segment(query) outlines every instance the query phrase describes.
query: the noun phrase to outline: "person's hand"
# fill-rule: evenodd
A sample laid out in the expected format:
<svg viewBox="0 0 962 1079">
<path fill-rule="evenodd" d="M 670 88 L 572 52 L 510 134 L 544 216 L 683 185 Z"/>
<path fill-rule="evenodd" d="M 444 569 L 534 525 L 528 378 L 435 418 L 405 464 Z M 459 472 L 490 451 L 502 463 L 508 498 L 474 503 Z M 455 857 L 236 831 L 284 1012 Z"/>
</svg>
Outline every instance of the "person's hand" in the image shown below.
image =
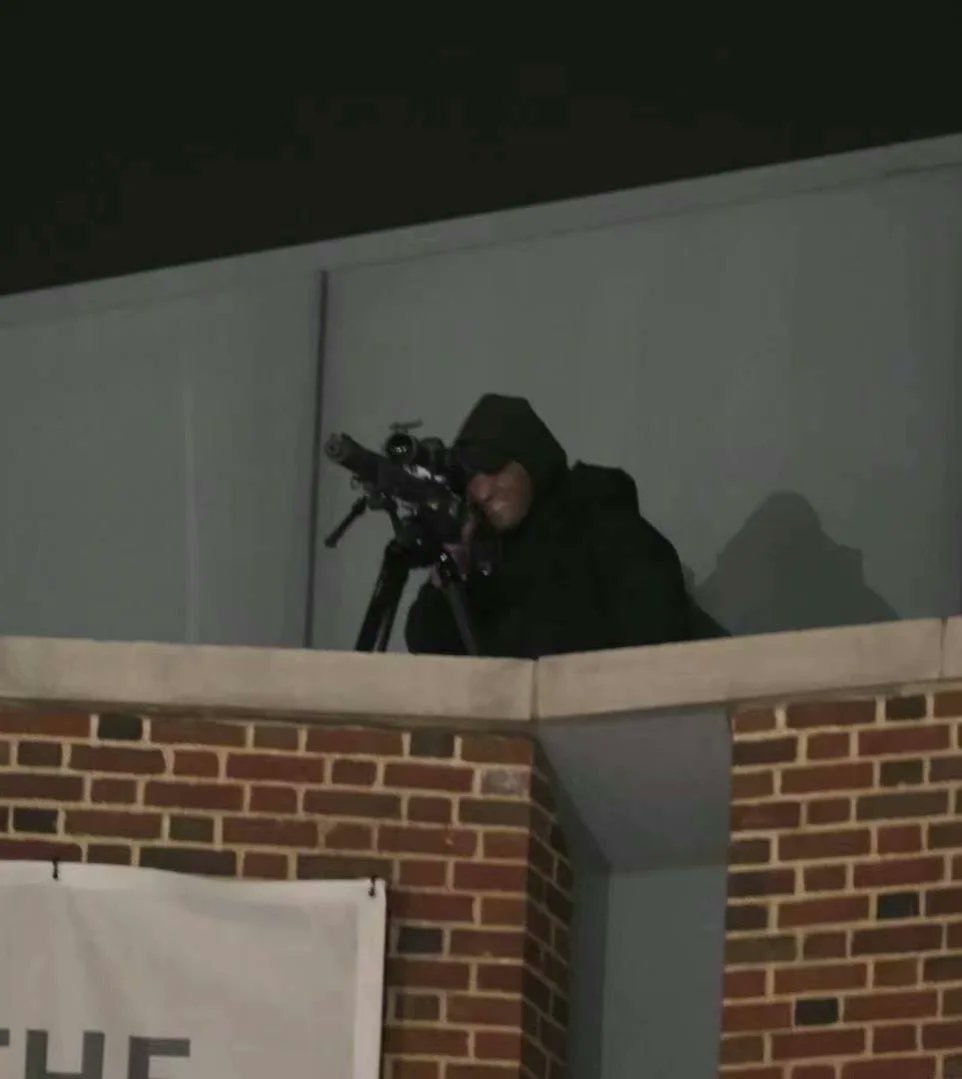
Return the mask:
<svg viewBox="0 0 962 1079">
<path fill-rule="evenodd" d="M 471 545 L 478 523 L 476 515 L 471 513 L 462 528 L 460 543 L 450 543 L 441 545 L 454 561 L 461 576 L 465 577 L 470 569 L 471 557 Z M 432 582 L 436 585 L 440 585 L 436 570 L 433 570 L 431 576 Z"/>
</svg>

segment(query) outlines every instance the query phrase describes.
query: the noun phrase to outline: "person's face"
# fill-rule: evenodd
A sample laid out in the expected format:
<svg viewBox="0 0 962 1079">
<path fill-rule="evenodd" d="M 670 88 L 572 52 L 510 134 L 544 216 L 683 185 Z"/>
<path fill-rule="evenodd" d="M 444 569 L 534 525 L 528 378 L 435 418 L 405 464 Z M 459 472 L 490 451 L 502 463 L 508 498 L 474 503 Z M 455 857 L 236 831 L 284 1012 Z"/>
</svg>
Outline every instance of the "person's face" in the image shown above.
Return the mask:
<svg viewBox="0 0 962 1079">
<path fill-rule="evenodd" d="M 511 461 L 496 473 L 478 473 L 468 482 L 467 493 L 470 501 L 479 508 L 493 529 L 498 532 L 511 531 L 519 526 L 529 511 L 533 497 L 533 485 L 529 473 L 519 462 Z"/>
</svg>

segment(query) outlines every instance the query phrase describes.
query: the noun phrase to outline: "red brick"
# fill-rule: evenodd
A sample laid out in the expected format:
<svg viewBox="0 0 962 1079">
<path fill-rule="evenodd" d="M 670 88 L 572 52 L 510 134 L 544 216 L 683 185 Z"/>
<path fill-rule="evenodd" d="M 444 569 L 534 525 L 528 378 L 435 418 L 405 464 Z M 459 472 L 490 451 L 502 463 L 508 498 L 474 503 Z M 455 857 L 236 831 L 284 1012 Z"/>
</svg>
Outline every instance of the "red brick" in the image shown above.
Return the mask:
<svg viewBox="0 0 962 1079">
<path fill-rule="evenodd" d="M 808 803 L 806 813 L 808 825 L 820 825 L 844 823 L 850 821 L 852 814 L 852 804 L 850 799 L 837 798 L 833 799 L 817 799 Z"/>
<path fill-rule="evenodd" d="M 733 805 L 731 811 L 731 822 L 730 826 L 732 831 L 756 831 L 790 829 L 797 828 L 801 820 L 801 805 L 797 802 L 766 802 Z"/>
<path fill-rule="evenodd" d="M 144 801 L 148 805 L 166 807 L 237 811 L 242 808 L 243 798 L 243 787 L 236 784 L 231 785 L 202 783 L 170 782 L 157 780 L 147 782 Z"/>
<path fill-rule="evenodd" d="M 772 1035 L 772 1055 L 774 1060 L 793 1060 L 806 1058 L 848 1055 L 861 1053 L 865 1046 L 865 1031 L 860 1029 L 830 1030 L 825 1029 L 808 1032 L 777 1034 Z"/>
<path fill-rule="evenodd" d="M 31 767 L 58 767 L 61 763 L 64 748 L 57 742 L 26 741 L 19 744 L 17 751 L 17 761 L 19 765 Z M 9 763 L 9 747 L 4 743 L 0 748 L 0 763 Z"/>
<path fill-rule="evenodd" d="M 158 814 L 123 813 L 111 811 L 91 810 L 70 810 L 66 813 L 65 832 L 69 834 L 148 839 L 160 837 L 162 817 Z"/>
<path fill-rule="evenodd" d="M 947 823 L 928 824 L 928 848 L 933 849 L 957 848 L 962 846 L 962 822 L 951 822 Z"/>
<path fill-rule="evenodd" d="M 21 734 L 29 736 L 48 736 L 56 738 L 86 738 L 90 736 L 91 728 L 91 718 L 89 714 L 81 713 L 67 713 L 16 711 L 0 711 L 0 734 Z"/>
<path fill-rule="evenodd" d="M 784 861 L 801 860 L 813 860 L 826 858 L 845 857 L 869 853 L 871 842 L 871 834 L 868 829 L 860 829 L 834 832 L 802 834 L 779 837 L 779 858 Z"/>
<path fill-rule="evenodd" d="M 440 1079 L 440 1063 L 424 1060 L 403 1059 L 392 1055 L 390 1075 L 391 1079 Z"/>
<path fill-rule="evenodd" d="M 246 741 L 246 726 L 240 723 L 221 722 L 207 719 L 195 719 L 175 717 L 154 717 L 151 721 L 151 740 L 158 743 L 171 744 L 229 746 L 244 746 Z"/>
<path fill-rule="evenodd" d="M 299 728 L 277 724 L 264 724 L 255 726 L 254 731 L 253 744 L 255 748 L 295 751 L 298 749 L 299 737 Z"/>
<path fill-rule="evenodd" d="M 784 1079 L 785 1073 L 779 1065 L 726 1069 L 722 1075 L 721 1079 Z M 820 1077 L 816 1075 L 809 1079 L 835 1079 L 834 1071 L 830 1070 Z M 795 1072 L 796 1076 L 801 1073 Z"/>
<path fill-rule="evenodd" d="M 91 786 L 91 803 L 128 804 L 133 804 L 137 797 L 137 781 L 130 779 L 93 779 Z"/>
<path fill-rule="evenodd" d="M 848 940 L 845 932 L 819 932 L 806 935 L 803 946 L 803 955 L 806 960 L 821 959 L 842 959 L 848 956 Z"/>
<path fill-rule="evenodd" d="M 161 750 L 107 746 L 73 745 L 70 757 L 70 767 L 75 770 L 146 775 L 163 773 L 166 767 L 163 754 Z"/>
<path fill-rule="evenodd" d="M 868 795 L 857 798 L 857 819 L 865 821 L 910 817 L 941 815 L 949 810 L 948 791 L 930 791 L 893 794 Z"/>
<path fill-rule="evenodd" d="M 401 731 L 366 728 L 334 728 L 318 727 L 308 731 L 307 740 L 307 751 L 349 756 L 400 756 L 403 752 L 403 743 Z"/>
<path fill-rule="evenodd" d="M 140 850 L 139 866 L 195 874 L 232 877 L 236 874 L 236 855 L 232 852 L 197 848 L 145 847 Z"/>
<path fill-rule="evenodd" d="M 522 1036 L 520 1032 L 493 1031 L 480 1030 L 474 1034 L 474 1056 L 482 1060 L 500 1060 L 517 1061 L 521 1059 L 521 1048 Z"/>
<path fill-rule="evenodd" d="M 480 990 L 513 993 L 521 993 L 524 982 L 525 968 L 519 963 L 506 963 L 488 964 L 480 963 L 477 967 L 477 985 Z"/>
<path fill-rule="evenodd" d="M 469 983 L 470 967 L 467 962 L 405 958 L 388 958 L 386 966 L 386 985 L 394 987 L 429 989 L 466 989 Z"/>
<path fill-rule="evenodd" d="M 342 759 L 333 761 L 332 770 L 332 783 L 349 786 L 372 786 L 377 776 L 377 763 L 373 761 Z"/>
<path fill-rule="evenodd" d="M 445 1072 L 446 1079 L 517 1079 L 520 1073 L 517 1069 L 517 1065 L 500 1066 L 483 1064 L 464 1064 L 453 1062 L 448 1062 Z M 546 1075 L 544 1068 L 547 1064 L 538 1064 L 538 1070 L 533 1071 L 531 1063 L 526 1063 L 526 1074 Z M 524 1043 L 523 1052 L 524 1056 L 530 1043 Z"/>
<path fill-rule="evenodd" d="M 858 743 L 860 756 L 875 756 L 897 754 L 915 754 L 946 749 L 950 747 L 950 728 L 948 724 L 914 726 L 860 732 Z"/>
<path fill-rule="evenodd" d="M 771 709 L 748 709 L 736 713 L 732 719 L 733 730 L 738 734 L 757 733 L 775 729 L 776 723 L 776 712 Z"/>
<path fill-rule="evenodd" d="M 923 925 L 919 926 L 904 926 L 896 928 L 864 929 L 853 931 L 852 955 L 880 954 L 906 952 L 911 953 L 936 950 L 941 947 L 942 932 L 939 926 Z"/>
<path fill-rule="evenodd" d="M 950 990 L 944 990 L 943 997 L 942 1014 L 946 1016 L 958 1016 L 962 1015 L 962 987 Z"/>
<path fill-rule="evenodd" d="M 529 849 L 531 841 L 530 837 L 524 833 L 516 832 L 500 832 L 488 831 L 483 834 L 483 852 L 485 860 L 496 860 L 527 861 Z"/>
<path fill-rule="evenodd" d="M 729 866 L 754 865 L 766 863 L 770 860 L 771 848 L 771 841 L 767 838 L 752 838 L 754 839 L 733 840 L 729 846 L 729 859 Z"/>
<path fill-rule="evenodd" d="M 408 799 L 407 810 L 407 819 L 412 822 L 449 824 L 452 819 L 453 804 L 451 799 L 442 797 L 420 797 L 414 796 Z"/>
<path fill-rule="evenodd" d="M 823 866 L 811 866 L 805 867 L 803 875 L 805 892 L 840 891 L 845 890 L 847 879 L 847 866 L 835 864 Z"/>
<path fill-rule="evenodd" d="M 938 1008 L 938 995 L 935 991 L 924 992 L 871 994 L 846 998 L 844 1003 L 843 1022 L 854 1022 L 922 1018 L 936 1015 Z"/>
<path fill-rule="evenodd" d="M 774 773 L 770 771 L 762 771 L 758 772 L 736 772 L 731 775 L 731 802 L 738 802 L 768 797 L 774 794 Z"/>
<path fill-rule="evenodd" d="M 174 774 L 180 776 L 215 777 L 219 776 L 219 760 L 215 753 L 205 751 L 183 750 L 177 750 L 174 756 Z"/>
<path fill-rule="evenodd" d="M 771 869 L 732 873 L 728 877 L 728 897 L 744 898 L 758 896 L 786 895 L 795 894 L 795 874 L 793 869 Z"/>
<path fill-rule="evenodd" d="M 881 888 L 902 885 L 940 881 L 944 875 L 943 859 L 935 857 L 902 860 L 892 860 L 868 863 L 859 863 L 854 866 L 854 887 L 859 888 Z"/>
<path fill-rule="evenodd" d="M 806 729 L 820 727 L 832 727 L 874 723 L 876 710 L 875 700 L 854 700 L 852 701 L 824 701 L 802 702 L 790 704 L 787 709 L 787 725 L 793 729 Z"/>
<path fill-rule="evenodd" d="M 925 1024 L 922 1029 L 922 1048 L 927 1049 L 937 1049 L 954 1048 L 962 1046 L 962 1021 Z"/>
<path fill-rule="evenodd" d="M 922 834 L 920 825 L 897 825 L 878 828 L 878 854 L 907 853 L 916 852 L 922 850 Z"/>
<path fill-rule="evenodd" d="M 469 895 L 429 892 L 413 892 L 393 889 L 390 895 L 389 902 L 392 916 L 413 921 L 444 922 L 474 922 L 475 898 Z"/>
<path fill-rule="evenodd" d="M 764 1056 L 764 1041 L 762 1037 L 755 1035 L 736 1035 L 722 1038 L 720 1061 L 721 1065 L 749 1063 L 762 1060 Z"/>
<path fill-rule="evenodd" d="M 775 993 L 780 995 L 785 994 L 804 994 L 864 988 L 867 984 L 868 969 L 865 964 L 845 963 L 795 967 L 777 969 L 775 973 Z"/>
<path fill-rule="evenodd" d="M 368 855 L 352 854 L 342 855 L 328 853 L 324 854 L 297 854 L 297 879 L 332 879 L 339 880 L 378 877 L 388 879 L 393 864 L 387 859 Z"/>
<path fill-rule="evenodd" d="M 873 765 L 868 762 L 836 764 L 786 769 L 781 774 L 781 792 L 785 794 L 862 789 L 873 786 Z"/>
<path fill-rule="evenodd" d="M 936 1074 L 934 1058 L 905 1057 L 903 1058 L 875 1059 L 859 1061 L 849 1061 L 842 1066 L 841 1079 L 935 1079 Z"/>
<path fill-rule="evenodd" d="M 452 956 L 471 956 L 514 959 L 523 956 L 523 933 L 506 930 L 481 930 L 453 929 L 451 933 L 449 951 Z"/>
<path fill-rule="evenodd" d="M 462 863 L 455 863 L 454 876 L 454 888 L 473 891 L 526 892 L 528 870 L 524 865 L 495 865 L 479 863 Z"/>
<path fill-rule="evenodd" d="M 876 1053 L 885 1053 L 914 1051 L 917 1047 L 917 1027 L 910 1025 L 898 1025 L 894 1026 L 875 1028 L 873 1032 L 872 1051 Z"/>
<path fill-rule="evenodd" d="M 477 834 L 468 830 L 434 827 L 419 828 L 382 825 L 378 833 L 378 846 L 380 850 L 390 852 L 425 854 L 432 854 L 443 856 L 472 857 L 477 846 Z"/>
<path fill-rule="evenodd" d="M 497 996 L 452 995 L 447 997 L 447 1022 L 452 1023 L 461 1023 L 470 1025 L 515 1027 L 521 1025 L 522 1011 L 520 998 L 509 998 Z"/>
<path fill-rule="evenodd" d="M 0 798 L 28 800 L 79 801 L 83 798 L 83 781 L 81 777 L 59 775 L 11 772 L 0 774 Z"/>
<path fill-rule="evenodd" d="M 486 926 L 496 925 L 517 927 L 525 924 L 527 902 L 522 898 L 504 897 L 495 897 L 489 896 L 482 899 L 480 923 Z"/>
<path fill-rule="evenodd" d="M 132 861 L 132 852 L 130 847 L 117 844 L 88 844 L 86 862 L 93 864 L 131 865 Z"/>
<path fill-rule="evenodd" d="M 214 819 L 210 817 L 170 815 L 169 824 L 169 839 L 176 841 L 200 842 L 210 845 L 214 843 Z"/>
<path fill-rule="evenodd" d="M 54 840 L 30 839 L 11 839 L 0 837 L 0 859 L 50 861 L 54 859 L 65 861 L 79 861 L 81 857 L 81 849 L 77 844 Z"/>
<path fill-rule="evenodd" d="M 441 887 L 446 883 L 447 867 L 446 863 L 438 861 L 426 861 L 412 860 L 401 862 L 399 869 L 398 882 L 401 886 L 414 887 Z"/>
<path fill-rule="evenodd" d="M 223 832 L 224 842 L 229 844 L 250 845 L 304 847 L 316 847 L 318 838 L 317 824 L 312 821 L 275 820 L 268 818 L 226 818 L 223 823 Z"/>
<path fill-rule="evenodd" d="M 287 857 L 279 854 L 256 852 L 248 852 L 244 855 L 242 876 L 249 879 L 287 879 L 289 874 Z"/>
<path fill-rule="evenodd" d="M 778 924 L 779 928 L 787 928 L 817 924 L 844 923 L 864 920 L 869 914 L 869 900 L 867 896 L 851 896 L 842 898 L 808 900 L 781 904 L 779 909 Z"/>
<path fill-rule="evenodd" d="M 765 988 L 766 980 L 764 971 L 727 971 L 724 976 L 724 999 L 756 998 L 765 996 Z"/>
<path fill-rule="evenodd" d="M 250 811 L 257 813 L 271 813 L 292 814 L 297 812 L 298 794 L 296 790 L 290 787 L 282 786 L 252 786 L 250 793 Z"/>
<path fill-rule="evenodd" d="M 468 1050 L 468 1035 L 466 1031 L 438 1027 L 434 1028 L 405 1026 L 389 1026 L 384 1029 L 383 1049 L 387 1053 L 393 1053 L 417 1055 L 430 1055 L 450 1057 L 466 1057 Z"/>
<path fill-rule="evenodd" d="M 882 960 L 874 961 L 874 974 L 873 983 L 875 987 L 903 987 L 919 984 L 919 960 L 914 959 Z"/>
<path fill-rule="evenodd" d="M 789 935 L 734 939 L 727 939 L 725 947 L 726 965 L 759 965 L 783 962 L 790 962 L 796 960 L 796 943 L 794 938 Z"/>
<path fill-rule="evenodd" d="M 932 783 L 956 781 L 962 779 L 962 755 L 949 757 L 936 757 L 931 760 L 929 779 Z"/>
<path fill-rule="evenodd" d="M 394 1018 L 401 1020 L 406 1019 L 410 1021 L 435 1022 L 439 1021 L 441 1014 L 441 1003 L 439 995 L 431 994 L 397 993 L 394 1000 Z"/>
<path fill-rule="evenodd" d="M 231 778 L 254 780 L 262 780 L 303 784 L 323 784 L 325 768 L 324 760 L 319 758 L 278 754 L 245 754 L 231 753 L 227 761 L 226 775 Z"/>
<path fill-rule="evenodd" d="M 326 830 L 322 830 L 323 844 L 328 850 L 361 851 L 366 851 L 373 848 L 373 829 L 367 825 L 347 822 L 339 822 Z"/>
<path fill-rule="evenodd" d="M 849 757 L 850 751 L 851 735 L 847 732 L 834 732 L 810 735 L 807 740 L 807 759 L 812 760 L 822 760 Z"/>
<path fill-rule="evenodd" d="M 436 764 L 410 763 L 390 763 L 385 766 L 384 784 L 388 787 L 466 792 L 471 790 L 474 776 L 474 769 Z"/>
<path fill-rule="evenodd" d="M 494 763 L 526 765 L 532 765 L 534 758 L 534 748 L 531 740 L 524 738 L 477 735 L 462 735 L 461 740 L 461 758 L 466 761 L 488 764 Z"/>
<path fill-rule="evenodd" d="M 397 795 L 351 791 L 307 790 L 304 796 L 304 812 L 331 816 L 339 816 L 381 819 L 396 819 L 401 817 L 401 799 Z"/>
<path fill-rule="evenodd" d="M 798 751 L 798 737 L 793 736 L 766 739 L 736 740 L 733 747 L 732 761 L 734 768 L 765 764 L 787 763 L 797 759 Z"/>
<path fill-rule="evenodd" d="M 754 1031 L 766 1031 L 782 1028 L 792 1027 L 792 1011 L 790 1003 L 775 1003 L 734 1005 L 727 1005 L 723 1010 L 723 1031 L 727 1033 Z"/>
<path fill-rule="evenodd" d="M 5 741 L 0 741 L 0 766 L 6 766 L 10 763 L 11 757 L 11 746 L 9 742 Z M 30 764 L 30 761 L 20 761 L 21 764 Z M 54 747 L 57 751 L 59 761 L 59 747 Z M 35 743 L 39 745 L 44 745 L 44 743 Z"/>
<path fill-rule="evenodd" d="M 934 698 L 934 715 L 938 717 L 962 717 L 962 691 L 949 691 L 936 694 Z"/>
<path fill-rule="evenodd" d="M 962 981 L 962 955 L 949 955 L 930 956 L 923 961 L 923 978 L 924 982 Z M 949 947 L 956 946 L 950 943 Z"/>
<path fill-rule="evenodd" d="M 962 888 L 948 888 L 928 891 L 926 894 L 925 913 L 927 917 L 931 917 L 962 913 Z"/>
</svg>

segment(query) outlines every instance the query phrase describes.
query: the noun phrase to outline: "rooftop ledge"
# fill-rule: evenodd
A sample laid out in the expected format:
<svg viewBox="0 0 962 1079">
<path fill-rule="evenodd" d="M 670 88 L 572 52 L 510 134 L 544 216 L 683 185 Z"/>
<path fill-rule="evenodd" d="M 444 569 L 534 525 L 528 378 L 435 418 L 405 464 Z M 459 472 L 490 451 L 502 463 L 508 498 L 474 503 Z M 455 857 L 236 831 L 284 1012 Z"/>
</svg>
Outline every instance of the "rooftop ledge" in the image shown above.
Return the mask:
<svg viewBox="0 0 962 1079">
<path fill-rule="evenodd" d="M 731 706 L 786 697 L 887 689 L 962 678 L 962 617 L 886 623 L 567 655 L 531 661 L 154 643 L 0 637 L 0 702 L 18 702 L 249 713 L 312 717 L 369 717 L 456 722 L 467 725 L 508 724 L 712 706 Z"/>
</svg>

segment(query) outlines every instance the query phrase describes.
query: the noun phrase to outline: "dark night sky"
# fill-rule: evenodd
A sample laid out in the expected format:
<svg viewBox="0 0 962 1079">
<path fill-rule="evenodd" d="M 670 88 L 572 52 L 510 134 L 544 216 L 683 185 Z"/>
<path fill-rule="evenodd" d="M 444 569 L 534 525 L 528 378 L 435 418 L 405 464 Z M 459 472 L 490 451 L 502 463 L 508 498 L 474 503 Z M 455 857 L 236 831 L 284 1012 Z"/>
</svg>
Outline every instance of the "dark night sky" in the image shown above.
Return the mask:
<svg viewBox="0 0 962 1079">
<path fill-rule="evenodd" d="M 362 49 L 355 38 L 327 34 L 322 45 L 297 26 L 242 48 L 225 30 L 216 46 L 200 45 L 181 27 L 170 46 L 148 21 L 112 29 L 112 35 L 16 25 L 5 16 L 3 55 L 2 215 L 0 219 L 0 292 L 6 293 L 677 179 L 962 131 L 962 92 L 955 36 L 935 20 L 922 24 L 913 8 L 914 27 L 864 30 L 841 37 L 785 25 L 761 42 L 729 33 L 689 32 L 682 41 L 617 33 L 596 46 L 486 47 L 478 44 L 406 45 L 386 32 Z"/>
</svg>

